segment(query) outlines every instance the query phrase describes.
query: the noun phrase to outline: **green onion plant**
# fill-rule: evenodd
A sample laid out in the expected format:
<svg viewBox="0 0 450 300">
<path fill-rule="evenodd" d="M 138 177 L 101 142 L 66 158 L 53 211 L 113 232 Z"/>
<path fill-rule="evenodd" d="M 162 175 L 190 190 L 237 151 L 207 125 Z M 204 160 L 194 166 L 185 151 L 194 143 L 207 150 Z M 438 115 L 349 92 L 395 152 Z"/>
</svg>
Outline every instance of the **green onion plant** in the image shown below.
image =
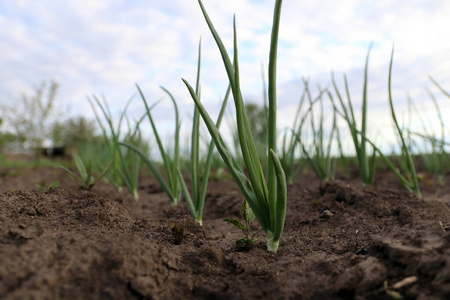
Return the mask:
<svg viewBox="0 0 450 300">
<path fill-rule="evenodd" d="M 427 129 L 423 120 L 417 109 L 415 109 L 416 114 L 420 119 L 422 126 L 422 133 L 409 130 L 408 134 L 416 136 L 428 143 L 429 148 L 418 149 L 424 161 L 427 171 L 431 173 L 436 173 L 438 177 L 438 183 L 442 185 L 445 183 L 445 175 L 447 174 L 450 163 L 449 153 L 447 152 L 445 147 L 450 145 L 445 138 L 445 133 L 444 120 L 436 98 L 432 92 L 427 87 L 427 91 L 433 101 L 437 114 L 440 125 L 440 137 L 431 129 Z M 434 78 L 430 76 L 432 82 L 446 97 L 450 99 L 450 94 L 441 87 Z"/>
<path fill-rule="evenodd" d="M 364 76 L 362 104 L 361 127 L 358 131 L 357 121 L 355 117 L 352 101 L 350 95 L 347 79 L 344 73 L 344 78 L 345 90 L 347 98 L 347 106 L 344 102 L 343 97 L 337 86 L 333 73 L 332 74 L 332 84 L 340 104 L 342 111 L 345 116 L 345 121 L 347 122 L 355 149 L 363 185 L 369 185 L 372 183 L 375 172 L 376 162 L 376 151 L 372 150 L 372 154 L 370 157 L 367 147 L 368 142 L 366 141 L 367 137 L 366 131 L 367 117 L 367 105 L 368 99 L 367 95 L 368 79 L 368 65 L 371 46 L 366 57 Z M 330 99 L 334 103 L 331 92 L 329 93 Z M 362 134 L 361 135 L 357 134 L 359 130 Z"/>
<path fill-rule="evenodd" d="M 175 117 L 175 126 L 173 156 L 165 149 L 157 129 L 155 122 L 151 113 L 153 106 L 150 107 L 142 91 L 138 85 L 136 85 L 139 93 L 144 103 L 146 110 L 146 114 L 149 120 L 158 145 L 159 151 L 162 158 L 167 178 L 166 180 L 160 171 L 157 164 L 153 161 L 150 158 L 142 149 L 130 143 L 122 142 L 120 144 L 130 149 L 139 155 L 143 161 L 151 171 L 169 198 L 172 205 L 177 205 L 180 203 L 181 191 L 178 175 L 179 165 L 179 144 L 181 123 L 179 117 L 178 106 L 174 97 L 166 88 L 162 87 L 161 88 L 169 97 L 174 105 Z"/>
<path fill-rule="evenodd" d="M 324 126 L 325 120 L 324 114 L 323 95 L 325 91 L 319 88 L 319 95 L 314 101 L 312 98 L 307 84 L 305 81 L 305 89 L 307 92 L 310 107 L 303 118 L 304 121 L 309 116 L 312 138 L 312 142 L 310 146 L 305 145 L 304 140 L 299 137 L 303 136 L 300 131 L 296 133 L 296 139 L 300 145 L 303 153 L 316 175 L 319 179 L 327 181 L 328 180 L 334 178 L 336 166 L 336 161 L 331 154 L 331 148 L 335 137 L 336 127 L 336 117 L 337 113 L 334 111 L 333 116 L 332 127 L 327 142 L 324 140 L 326 139 Z M 314 116 L 315 110 L 313 109 L 315 104 L 319 104 L 319 120 L 317 125 Z"/>
<path fill-rule="evenodd" d="M 240 86 L 236 26 L 235 18 L 233 27 L 234 37 L 234 57 L 232 63 L 221 39 L 214 27 L 205 9 L 201 0 L 199 0 L 199 4 L 211 32 L 218 46 L 226 69 L 234 100 L 240 145 L 248 175 L 248 179 L 237 163 L 223 140 L 219 131 L 199 99 L 195 91 L 189 83 L 183 79 L 196 106 L 223 160 L 252 210 L 266 235 L 268 251 L 276 252 L 279 246 L 279 242 L 284 228 L 286 209 L 287 191 L 285 175 L 276 152 L 276 63 L 278 34 L 282 0 L 277 0 L 275 6 L 269 60 L 269 73 L 268 95 L 269 100 L 268 115 L 268 154 L 270 158 L 268 164 L 268 179 L 267 184 L 261 165 L 246 114 Z"/>
<path fill-rule="evenodd" d="M 303 119 L 303 115 L 301 113 L 304 101 L 306 98 L 306 89 L 304 89 L 297 108 L 294 119 L 292 127 L 285 130 L 283 134 L 282 143 L 282 147 L 280 153 L 280 161 L 284 171 L 288 184 L 293 184 L 298 175 L 302 168 L 302 164 L 296 162 L 296 152 L 298 144 L 298 140 L 297 136 L 301 130 L 304 123 Z M 306 81 L 303 82 L 306 84 Z"/>
<path fill-rule="evenodd" d="M 335 124 L 336 140 L 339 152 L 339 157 L 337 161 L 337 165 L 336 169 L 338 169 L 342 168 L 344 177 L 348 179 L 350 175 L 349 162 L 350 159 L 346 156 L 343 149 L 342 140 L 338 124 L 337 125 L 337 122 Z M 336 111 L 334 111 L 334 118 L 336 115 Z M 337 121 L 337 119 L 333 120 Z"/>
<path fill-rule="evenodd" d="M 410 153 L 406 139 L 405 139 L 403 130 L 399 126 L 396 115 L 394 109 L 392 95 L 391 91 L 392 71 L 394 52 L 394 47 L 392 50 L 389 68 L 388 91 L 390 108 L 393 121 L 399 137 L 401 142 L 401 155 L 405 163 L 405 169 L 406 177 L 399 177 L 399 171 L 395 172 L 405 187 L 409 190 L 413 192 L 419 197 L 421 197 L 417 176 L 413 159 Z"/>
<path fill-rule="evenodd" d="M 427 134 L 428 140 L 432 147 L 432 171 L 438 174 L 438 181 L 442 186 L 444 183 L 444 179 L 448 169 L 450 160 L 449 161 L 449 156 L 445 149 L 446 140 L 445 139 L 445 131 L 444 120 L 439 106 L 436 98 L 431 90 L 427 89 L 428 92 L 432 100 L 436 110 L 438 119 L 440 124 L 440 137 L 436 138 L 435 134 Z M 440 91 L 450 99 L 450 95 L 430 76 L 431 81 L 437 86 Z M 436 142 L 437 139 L 440 142 Z"/>
<path fill-rule="evenodd" d="M 126 149 L 121 149 L 119 143 L 122 138 L 127 142 L 136 146 L 144 148 L 144 144 L 142 140 L 139 126 L 145 115 L 140 118 L 133 127 L 126 115 L 127 110 L 133 98 L 128 101 L 124 109 L 121 113 L 117 126 L 114 126 L 113 117 L 109 108 L 108 102 L 103 97 L 103 103 L 94 95 L 94 101 L 100 109 L 106 121 L 107 127 L 103 124 L 92 100 L 88 98 L 102 132 L 103 137 L 107 152 L 107 157 L 114 160 L 114 164 L 111 168 L 111 172 L 107 178 L 120 192 L 124 184 L 135 200 L 139 198 L 138 192 L 139 174 L 141 163 L 141 158 L 135 153 Z M 122 136 L 122 124 L 125 119 L 127 123 L 128 130 L 123 138 Z"/>
<path fill-rule="evenodd" d="M 63 169 L 71 176 L 76 179 L 79 183 L 81 189 L 87 190 L 91 190 L 93 186 L 103 179 L 113 165 L 114 161 L 111 161 L 98 176 L 94 175 L 92 168 L 92 161 L 90 158 L 88 161 L 87 166 L 85 166 L 82 160 L 76 153 L 73 157 L 73 161 L 78 171 L 79 175 L 78 175 L 67 168 L 60 166 Z"/>
<path fill-rule="evenodd" d="M 202 174 L 200 167 L 200 120 L 199 109 L 194 105 L 193 121 L 191 139 L 190 168 L 191 172 L 192 196 L 190 194 L 180 168 L 178 171 L 178 175 L 183 193 L 189 208 L 191 214 L 196 221 L 202 226 L 203 211 L 206 195 L 207 188 L 213 157 L 215 146 L 212 140 L 209 143 L 206 160 L 206 164 Z M 201 40 L 199 46 L 199 51 L 197 69 L 197 74 L 195 94 L 200 100 L 200 80 L 201 58 Z M 215 127 L 219 128 L 223 117 L 230 93 L 230 87 L 228 87 Z"/>
<path fill-rule="evenodd" d="M 445 141 L 444 124 L 442 116 L 436 99 L 430 90 L 426 89 L 433 102 L 437 112 L 437 117 L 440 123 L 440 137 L 437 137 L 433 128 L 428 126 L 421 114 L 413 102 L 412 99 L 408 98 L 408 106 L 410 110 L 409 115 L 409 128 L 411 128 L 411 124 L 412 118 L 419 120 L 422 130 L 424 138 L 421 138 L 424 144 L 420 144 L 417 140 L 413 140 L 410 136 L 414 133 L 410 130 L 406 131 L 408 138 L 411 142 L 417 148 L 424 163 L 426 172 L 436 174 L 438 178 L 438 182 L 442 185 L 444 184 L 444 180 L 447 161 L 447 154 L 444 148 L 444 144 L 439 141 Z M 416 114 L 413 117 L 412 111 Z"/>
<path fill-rule="evenodd" d="M 39 183 L 34 185 L 45 193 L 48 194 L 52 188 L 55 188 L 59 186 L 59 181 L 55 181 L 51 182 L 48 186 L 45 182 L 46 181 L 42 181 Z"/>
<path fill-rule="evenodd" d="M 340 112 L 336 106 L 334 106 L 337 113 L 343 117 L 349 125 L 352 132 L 363 137 L 365 141 L 371 145 L 376 153 L 378 153 L 388 166 L 402 183 L 406 189 L 414 193 L 419 197 L 421 196 L 418 180 L 412 156 L 409 150 L 409 145 L 404 136 L 404 131 L 399 125 L 394 108 L 391 90 L 391 84 L 394 48 L 392 50 L 389 68 L 388 91 L 389 104 L 392 117 L 396 132 L 398 134 L 401 151 L 401 158 L 403 162 L 403 170 L 401 171 L 393 164 L 389 158 L 382 153 L 381 149 L 376 146 L 373 142 L 368 139 L 363 131 L 358 130 L 349 118 L 347 114 Z"/>
<path fill-rule="evenodd" d="M 295 139 L 295 135 L 293 132 L 292 128 L 286 128 L 283 133 L 280 154 L 279 158 L 283 169 L 285 173 L 286 179 L 288 184 L 293 184 L 298 175 L 301 170 L 301 167 L 299 163 L 297 163 L 295 155 L 297 146 L 298 144 Z"/>
</svg>

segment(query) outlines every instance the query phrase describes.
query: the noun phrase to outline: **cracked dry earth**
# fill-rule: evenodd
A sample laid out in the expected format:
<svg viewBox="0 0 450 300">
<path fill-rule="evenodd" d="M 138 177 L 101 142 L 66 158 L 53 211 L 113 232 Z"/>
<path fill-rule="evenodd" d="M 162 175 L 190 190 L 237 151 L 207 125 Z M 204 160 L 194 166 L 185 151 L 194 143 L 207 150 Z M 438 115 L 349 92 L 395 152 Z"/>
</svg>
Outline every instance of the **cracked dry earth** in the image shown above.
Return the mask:
<svg viewBox="0 0 450 300">
<path fill-rule="evenodd" d="M 33 170 L 8 170 L 9 174 L 0 178 L 0 299 L 394 299 L 401 296 L 405 299 L 450 299 L 450 190 L 448 181 L 443 187 L 431 179 L 422 181 L 423 199 L 406 192 L 391 174 L 380 172 L 373 186 L 363 188 L 356 177 L 321 183 L 311 174 L 301 174 L 295 184 L 288 186 L 288 208 L 285 229 L 278 253 L 267 253 L 263 241 L 250 249 L 237 248 L 234 241 L 242 237 L 240 231 L 221 219 L 227 217 L 238 218 L 242 198 L 235 184 L 230 180 L 211 181 L 209 185 L 202 228 L 192 220 L 184 203 L 177 207 L 170 207 L 168 200 L 153 178 L 145 176 L 141 182 L 138 201 L 132 200 L 128 193 L 120 193 L 102 182 L 90 192 L 79 190 L 76 183 L 58 169 L 40 168 Z M 46 194 L 33 186 L 44 180 L 48 183 L 58 179 L 61 185 Z M 172 230 L 174 226 L 184 228 L 183 232 Z"/>
</svg>

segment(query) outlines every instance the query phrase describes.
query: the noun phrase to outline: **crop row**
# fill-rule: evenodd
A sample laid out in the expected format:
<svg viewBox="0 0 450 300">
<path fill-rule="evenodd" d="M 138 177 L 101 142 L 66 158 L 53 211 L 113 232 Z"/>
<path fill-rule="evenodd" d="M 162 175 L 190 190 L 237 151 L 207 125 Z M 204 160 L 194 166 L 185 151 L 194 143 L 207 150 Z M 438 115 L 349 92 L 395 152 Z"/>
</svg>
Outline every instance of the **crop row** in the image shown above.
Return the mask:
<svg viewBox="0 0 450 300">
<path fill-rule="evenodd" d="M 199 1 L 201 10 L 219 51 L 228 76 L 228 85 L 217 120 L 213 120 L 202 103 L 200 79 L 201 63 L 201 40 L 199 46 L 196 82 L 194 86 L 182 79 L 195 106 L 192 115 L 192 127 L 188 150 L 180 154 L 180 135 L 181 123 L 176 99 L 167 89 L 162 88 L 174 106 L 174 131 L 169 145 L 163 143 L 152 112 L 160 101 L 150 103 L 137 85 L 137 89 L 146 111 L 139 119 L 132 122 L 127 115 L 128 101 L 116 125 L 106 100 L 93 97 L 90 102 L 102 131 L 103 150 L 88 145 L 73 157 L 79 174 L 66 170 L 86 188 L 90 188 L 102 177 L 121 190 L 124 185 L 137 200 L 141 166 L 146 166 L 155 177 L 173 205 L 179 204 L 183 194 L 193 218 L 201 224 L 208 182 L 213 168 L 216 172 L 224 165 L 245 198 L 241 215 L 246 224 L 234 219 L 226 219 L 245 232 L 249 241 L 248 224 L 256 218 L 265 233 L 268 251 L 277 251 L 285 221 L 287 201 L 287 185 L 293 183 L 306 163 L 322 181 L 334 178 L 338 162 L 345 170 L 353 160 L 358 168 L 362 185 L 372 185 L 379 160 L 393 172 L 406 189 L 421 197 L 418 176 L 413 153 L 421 153 L 428 171 L 437 174 L 440 183 L 444 184 L 449 165 L 448 144 L 445 139 L 445 125 L 436 99 L 430 92 L 441 126 L 440 134 L 429 128 L 411 101 L 409 102 L 410 114 L 416 113 L 415 120 L 421 120 L 422 131 L 418 132 L 400 124 L 395 109 L 391 88 L 394 48 L 391 55 L 387 83 L 389 109 L 398 143 L 399 155 L 386 154 L 379 145 L 370 138 L 367 128 L 368 112 L 368 71 L 370 48 L 365 63 L 361 116 L 356 115 L 355 102 L 350 96 L 350 88 L 344 74 L 344 90 L 340 90 L 333 75 L 330 88 L 320 88 L 314 96 L 308 81 L 304 80 L 304 89 L 291 127 L 281 131 L 277 126 L 277 101 L 276 78 L 278 34 L 282 1 L 277 0 L 275 5 L 269 57 L 267 97 L 262 112 L 264 134 L 257 136 L 249 121 L 248 107 L 244 102 L 241 92 L 237 40 L 236 20 L 234 20 L 234 52 L 230 57 L 203 4 Z M 230 96 L 233 100 L 237 127 L 235 132 L 236 150 L 228 146 L 221 133 L 220 128 Z M 143 122 L 149 122 L 156 143 L 151 149 L 158 149 L 160 160 L 149 154 L 148 138 L 144 136 L 141 129 Z M 344 154 L 342 137 L 346 134 L 350 136 L 356 157 L 351 158 Z M 432 82 L 450 101 L 450 95 L 431 77 Z M 203 135 L 200 127 L 203 120 L 210 137 Z M 343 132 L 337 122 L 343 122 L 347 132 Z M 217 152 L 223 162 L 219 162 Z M 101 174 L 96 179 L 95 173 Z M 191 182 L 191 189 L 186 185 Z M 201 145 L 206 140 L 206 146 Z"/>
</svg>

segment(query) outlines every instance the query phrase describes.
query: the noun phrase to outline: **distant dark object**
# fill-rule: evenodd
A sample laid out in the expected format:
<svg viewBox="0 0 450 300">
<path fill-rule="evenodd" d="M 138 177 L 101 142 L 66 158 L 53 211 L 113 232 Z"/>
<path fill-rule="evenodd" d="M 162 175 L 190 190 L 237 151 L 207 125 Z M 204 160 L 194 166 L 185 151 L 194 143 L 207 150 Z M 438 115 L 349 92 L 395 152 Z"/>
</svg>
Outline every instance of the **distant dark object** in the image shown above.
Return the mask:
<svg viewBox="0 0 450 300">
<path fill-rule="evenodd" d="M 49 157 L 61 157 L 65 155 L 66 149 L 65 147 L 52 147 L 48 148 L 42 148 L 42 155 Z"/>
</svg>

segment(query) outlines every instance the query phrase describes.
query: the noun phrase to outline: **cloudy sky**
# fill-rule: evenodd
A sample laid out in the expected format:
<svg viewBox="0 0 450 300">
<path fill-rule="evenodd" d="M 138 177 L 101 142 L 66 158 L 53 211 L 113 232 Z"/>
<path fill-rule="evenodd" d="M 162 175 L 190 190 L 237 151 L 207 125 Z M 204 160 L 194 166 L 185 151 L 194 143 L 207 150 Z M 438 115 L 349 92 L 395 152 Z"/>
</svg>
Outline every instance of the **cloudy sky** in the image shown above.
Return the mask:
<svg viewBox="0 0 450 300">
<path fill-rule="evenodd" d="M 23 93 L 32 94 L 34 88 L 44 81 L 52 79 L 60 84 L 58 100 L 67 110 L 67 115 L 93 117 L 86 96 L 103 95 L 108 99 L 113 112 L 118 113 L 132 95 L 136 93 L 135 83 L 139 84 L 150 102 L 156 101 L 165 95 L 159 87 L 164 86 L 173 93 L 179 104 L 184 123 L 188 123 L 193 103 L 180 78 L 185 78 L 194 84 L 199 39 L 202 35 L 202 100 L 213 115 L 217 111 L 227 85 L 225 72 L 217 49 L 205 23 L 196 0 L 64 0 L 16 0 L 0 2 L 0 103 L 7 104 L 18 100 Z M 400 115 L 405 109 L 404 104 L 408 94 L 413 98 L 420 109 L 436 119 L 425 88 L 429 87 L 435 93 L 443 112 L 450 114 L 450 100 L 442 97 L 427 77 L 431 74 L 441 85 L 450 91 L 450 34 L 450 2 L 437 0 L 394 1 L 390 0 L 367 1 L 363 0 L 285 0 L 282 9 L 278 55 L 278 98 L 280 127 L 291 124 L 294 111 L 303 89 L 302 78 L 309 78 L 312 87 L 329 85 L 332 69 L 338 82 L 342 83 L 342 73 L 347 74 L 352 95 L 357 108 L 361 100 L 364 63 L 370 43 L 373 43 L 369 67 L 369 112 L 372 131 L 387 134 L 392 131 L 387 101 L 387 80 L 391 47 L 395 45 L 393 77 L 393 93 Z M 242 88 L 245 99 L 262 104 L 261 64 L 267 65 L 274 0 L 203 0 L 204 4 L 226 45 L 232 50 L 232 21 L 234 12 L 237 20 Z M 162 128 L 170 129 L 173 110 L 167 98 L 155 110 L 154 114 Z M 136 97 L 130 109 L 130 115 L 137 117 L 142 113 L 142 101 Z"/>
</svg>

